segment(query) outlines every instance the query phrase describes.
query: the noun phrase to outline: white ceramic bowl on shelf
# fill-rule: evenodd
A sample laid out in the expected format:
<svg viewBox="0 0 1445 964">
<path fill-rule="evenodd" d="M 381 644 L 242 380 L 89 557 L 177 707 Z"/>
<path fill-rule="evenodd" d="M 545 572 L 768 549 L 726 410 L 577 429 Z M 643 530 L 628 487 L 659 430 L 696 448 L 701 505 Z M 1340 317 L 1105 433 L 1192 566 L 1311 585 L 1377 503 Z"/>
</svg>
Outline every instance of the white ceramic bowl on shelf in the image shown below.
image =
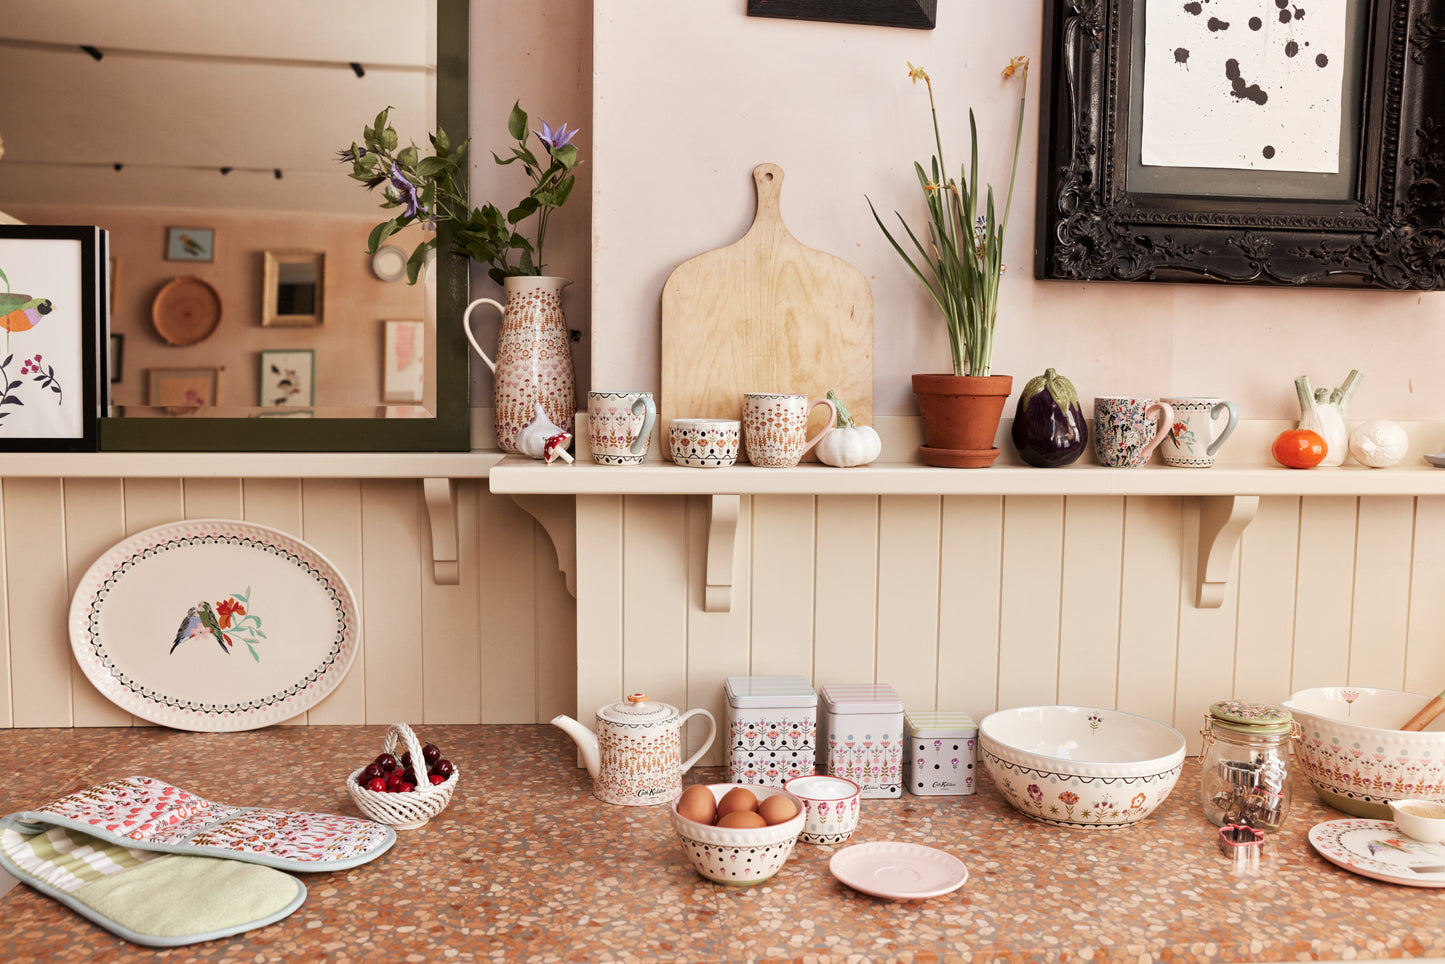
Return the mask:
<svg viewBox="0 0 1445 964">
<path fill-rule="evenodd" d="M 726 828 L 697 823 L 678 814 L 678 799 L 670 804 L 671 822 L 680 839 L 687 858 L 696 871 L 709 880 L 735 886 L 747 886 L 759 883 L 773 876 L 786 862 L 804 826 L 805 812 L 801 800 L 781 789 L 757 785 L 746 785 L 760 802 L 773 795 L 782 795 L 792 800 L 797 809 L 795 816 L 779 824 L 755 829 Z M 707 784 L 716 802 L 741 784 Z"/>
<path fill-rule="evenodd" d="M 986 717 L 979 724 L 979 755 L 996 788 L 1014 808 L 1033 819 L 1063 827 L 1091 830 L 1110 830 L 1130 825 L 1147 817 L 1170 795 L 1179 777 L 1185 756 L 1185 737 L 1172 727 L 1139 715 L 1104 708 L 1048 705 L 1001 710 Z"/>
<path fill-rule="evenodd" d="M 1297 691 L 1283 704 L 1302 728 L 1296 743 L 1296 754 L 1318 796 L 1326 805 L 1359 817 L 1392 820 L 1389 801 L 1403 799 L 1445 800 L 1445 717 L 1438 718 L 1419 733 L 1399 730 L 1431 697 L 1403 691 L 1365 687 L 1317 687 Z"/>
</svg>

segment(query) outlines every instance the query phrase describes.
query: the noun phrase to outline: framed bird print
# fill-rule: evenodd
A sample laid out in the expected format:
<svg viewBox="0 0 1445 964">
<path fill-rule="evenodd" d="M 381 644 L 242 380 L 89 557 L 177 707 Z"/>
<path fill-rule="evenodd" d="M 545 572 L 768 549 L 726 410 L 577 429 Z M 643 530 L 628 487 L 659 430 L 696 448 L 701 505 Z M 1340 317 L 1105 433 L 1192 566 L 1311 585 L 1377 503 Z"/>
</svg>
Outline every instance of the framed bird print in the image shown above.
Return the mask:
<svg viewBox="0 0 1445 964">
<path fill-rule="evenodd" d="M 102 401 L 100 368 L 105 274 L 99 260 L 104 247 L 103 232 L 97 227 L 0 225 L 0 368 L 0 451 L 93 451 L 97 449 L 98 421 Z"/>
<path fill-rule="evenodd" d="M 259 405 L 266 406 L 309 407 L 315 405 L 315 388 L 314 384 L 315 350 L 261 351 Z"/>
<path fill-rule="evenodd" d="M 200 228 L 174 228 L 167 228 L 165 259 L 173 261 L 212 262 L 214 258 L 214 229 Z"/>
</svg>

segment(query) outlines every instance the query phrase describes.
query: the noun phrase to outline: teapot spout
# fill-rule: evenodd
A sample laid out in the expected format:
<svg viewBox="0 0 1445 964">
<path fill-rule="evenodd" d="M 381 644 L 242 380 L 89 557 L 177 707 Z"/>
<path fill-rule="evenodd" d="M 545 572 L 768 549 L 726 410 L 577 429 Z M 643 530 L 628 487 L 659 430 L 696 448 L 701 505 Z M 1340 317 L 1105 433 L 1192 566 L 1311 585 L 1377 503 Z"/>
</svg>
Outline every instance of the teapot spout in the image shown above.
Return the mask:
<svg viewBox="0 0 1445 964">
<path fill-rule="evenodd" d="M 565 715 L 559 715 L 549 722 L 565 732 L 577 743 L 587 770 L 594 781 L 598 779 L 599 757 L 598 740 L 595 734 L 581 723 Z"/>
</svg>

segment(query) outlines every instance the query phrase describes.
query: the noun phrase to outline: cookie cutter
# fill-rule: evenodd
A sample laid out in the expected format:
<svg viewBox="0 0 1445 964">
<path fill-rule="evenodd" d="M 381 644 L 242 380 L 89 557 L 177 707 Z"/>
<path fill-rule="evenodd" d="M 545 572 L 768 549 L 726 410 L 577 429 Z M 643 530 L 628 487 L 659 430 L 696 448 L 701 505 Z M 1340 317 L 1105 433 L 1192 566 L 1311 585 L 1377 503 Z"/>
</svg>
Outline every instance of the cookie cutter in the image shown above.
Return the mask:
<svg viewBox="0 0 1445 964">
<path fill-rule="evenodd" d="M 1231 823 L 1220 827 L 1218 834 L 1218 845 L 1221 852 L 1232 859 L 1236 868 L 1247 866 L 1257 866 L 1262 853 L 1265 839 L 1264 832 L 1251 826 Z"/>
</svg>

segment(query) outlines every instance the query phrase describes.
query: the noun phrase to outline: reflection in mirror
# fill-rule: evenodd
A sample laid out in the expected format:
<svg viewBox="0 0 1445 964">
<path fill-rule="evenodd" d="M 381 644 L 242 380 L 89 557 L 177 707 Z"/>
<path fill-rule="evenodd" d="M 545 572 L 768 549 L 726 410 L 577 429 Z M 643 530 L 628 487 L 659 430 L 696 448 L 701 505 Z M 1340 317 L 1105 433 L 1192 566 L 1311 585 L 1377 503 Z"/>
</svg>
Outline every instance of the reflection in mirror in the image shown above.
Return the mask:
<svg viewBox="0 0 1445 964">
<path fill-rule="evenodd" d="M 125 355 L 111 394 L 114 414 L 167 418 L 272 416 L 260 378 L 263 352 L 314 352 L 315 418 L 433 417 L 438 400 L 435 358 L 424 356 L 421 398 L 389 407 L 384 327 L 390 319 L 418 319 L 425 327 L 416 345 L 436 347 L 435 271 L 413 286 L 380 276 L 367 253 L 367 235 L 377 219 L 381 192 L 359 190 L 335 155 L 388 104 L 402 140 L 423 143 L 437 122 L 437 14 L 432 1 L 405 5 L 407 16 L 380 0 L 260 0 L 245 4 L 188 4 L 183 15 L 159 13 L 149 0 L 49 0 L 42 4 L 8 4 L 0 28 L 0 89 L 26 94 L 0 99 L 0 210 L 26 223 L 95 224 L 108 229 L 116 279 L 112 331 L 125 337 Z M 224 318 L 193 344 L 168 342 L 151 323 L 153 304 L 169 282 L 196 277 L 217 292 Z M 168 385 L 174 370 L 220 371 L 213 398 L 193 392 L 201 404 L 155 404 L 148 392 L 154 372 Z M 173 244 L 178 228 L 202 229 L 200 248 Z M 396 238 L 408 250 L 423 238 Z"/>
<path fill-rule="evenodd" d="M 322 325 L 323 317 L 325 268 L 325 254 L 321 252 L 288 251 L 282 252 L 266 251 L 264 257 L 264 270 L 262 326 L 309 327 Z"/>
</svg>

